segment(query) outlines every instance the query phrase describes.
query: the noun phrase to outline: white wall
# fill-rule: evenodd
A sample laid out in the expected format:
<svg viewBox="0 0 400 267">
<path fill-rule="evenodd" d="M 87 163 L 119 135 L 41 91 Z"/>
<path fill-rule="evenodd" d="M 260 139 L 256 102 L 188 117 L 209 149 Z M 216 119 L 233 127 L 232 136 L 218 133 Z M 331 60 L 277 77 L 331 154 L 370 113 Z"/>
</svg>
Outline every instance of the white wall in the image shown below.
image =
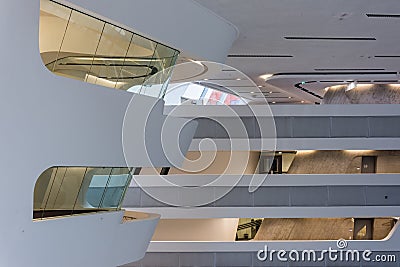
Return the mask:
<svg viewBox="0 0 400 267">
<path fill-rule="evenodd" d="M 0 33 L 5 39 L 0 45 L 2 87 L 0 91 L 0 165 L 1 169 L 0 188 L 0 199 L 3 216 L 0 222 L 0 266 L 102 266 L 107 267 L 120 265 L 138 259 L 143 256 L 157 220 L 121 224 L 123 212 L 108 213 L 32 222 L 33 193 L 36 180 L 45 169 L 52 166 L 97 166 L 120 167 L 125 166 L 122 145 L 122 125 L 126 108 L 133 94 L 122 91 L 114 90 L 53 75 L 44 67 L 39 52 L 39 0 L 15 0 L 3 2 L 0 11 Z M 154 100 L 144 96 L 137 96 L 135 100 L 136 114 L 141 115 L 140 110 L 154 104 Z M 161 148 L 154 144 L 151 149 L 161 163 L 166 161 L 161 152 Z M 144 125 L 138 121 L 136 125 L 138 133 L 132 137 L 142 136 Z M 155 118 L 154 124 L 163 122 L 163 117 L 159 114 Z M 136 166 L 149 161 L 145 157 L 141 157 Z M 138 153 L 146 153 L 142 150 L 132 147 Z M 38 255 L 46 254 L 46 261 Z"/>
</svg>

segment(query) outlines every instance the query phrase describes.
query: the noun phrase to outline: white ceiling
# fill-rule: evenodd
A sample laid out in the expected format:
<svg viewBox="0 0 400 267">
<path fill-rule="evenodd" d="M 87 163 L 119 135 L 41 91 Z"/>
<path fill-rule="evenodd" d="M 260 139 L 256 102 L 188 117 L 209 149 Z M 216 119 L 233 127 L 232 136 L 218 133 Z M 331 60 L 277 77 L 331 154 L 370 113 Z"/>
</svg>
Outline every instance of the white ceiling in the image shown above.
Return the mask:
<svg viewBox="0 0 400 267">
<path fill-rule="evenodd" d="M 259 85 L 267 86 L 261 90 L 275 92 L 270 96 L 279 96 L 279 98 L 268 97 L 270 102 L 284 103 L 291 102 L 300 104 L 302 100 L 308 103 L 318 102 L 316 98 L 293 86 L 302 81 L 338 80 L 347 81 L 358 79 L 371 80 L 388 80 L 399 79 L 398 74 L 400 70 L 400 17 L 388 18 L 373 18 L 367 17 L 366 13 L 389 14 L 400 14 L 400 0 L 394 0 L 259 0 L 195 0 L 200 4 L 236 25 L 239 30 L 240 34 L 230 51 L 230 55 L 286 55 L 292 57 L 228 57 L 227 64 L 236 68 L 248 75 Z M 376 40 L 360 40 L 356 41 L 342 40 L 287 40 L 284 36 L 305 37 L 339 37 L 376 38 Z M 318 83 L 308 88 L 318 94 L 323 93 L 323 88 L 332 84 L 324 83 Z M 259 75 L 268 74 L 284 73 L 289 75 L 272 77 L 268 85 Z M 354 75 L 350 74 L 340 75 L 343 71 L 367 73 Z M 340 72 L 334 76 L 318 74 L 326 72 Z M 313 73 L 309 76 L 292 74 L 292 73 Z M 382 56 L 399 56 L 385 59 L 375 56 Z M 395 72 L 395 74 L 380 74 L 380 72 Z M 379 72 L 372 76 L 367 72 Z"/>
</svg>

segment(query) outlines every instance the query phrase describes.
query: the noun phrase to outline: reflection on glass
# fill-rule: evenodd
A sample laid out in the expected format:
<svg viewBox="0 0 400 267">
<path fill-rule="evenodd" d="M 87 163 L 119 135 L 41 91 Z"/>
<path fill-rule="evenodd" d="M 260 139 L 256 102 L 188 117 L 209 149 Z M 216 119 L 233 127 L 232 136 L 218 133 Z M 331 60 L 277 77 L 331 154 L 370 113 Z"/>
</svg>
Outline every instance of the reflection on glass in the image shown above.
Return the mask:
<svg viewBox="0 0 400 267">
<path fill-rule="evenodd" d="M 54 167 L 43 172 L 38 179 L 35 186 L 34 197 L 34 219 L 58 216 L 62 216 L 92 212 L 116 210 L 120 210 L 124 195 L 131 180 L 131 168 L 101 168 L 79 167 Z"/>
<path fill-rule="evenodd" d="M 153 67 L 152 64 L 154 53 L 157 43 L 138 35 L 134 35 L 131 42 L 128 50 L 126 56 L 125 62 L 124 62 L 120 77 L 120 82 L 124 81 L 127 83 L 121 88 L 126 90 L 134 86 L 142 85 L 147 77 L 154 74 L 158 72 L 158 69 Z"/>
<path fill-rule="evenodd" d="M 146 81 L 142 88 L 142 92 L 147 95 L 155 97 L 163 97 L 166 89 L 166 85 L 167 85 L 172 73 L 172 69 L 171 66 L 175 64 L 175 50 L 161 44 L 158 44 L 154 52 L 154 57 L 160 60 L 153 60 L 152 65 L 155 69 L 161 71 L 157 71 L 157 75 L 152 76 L 148 79 Z"/>
<path fill-rule="evenodd" d="M 67 58 L 89 57 L 90 59 L 87 63 L 65 62 L 62 64 L 55 64 L 53 71 L 64 76 L 86 81 L 91 69 L 93 61 L 93 55 L 95 55 L 97 48 L 104 26 L 104 22 L 100 21 L 76 11 L 72 11 L 72 12 L 61 48 L 57 60 L 61 60 Z"/>
<path fill-rule="evenodd" d="M 41 56 L 44 63 L 49 69 L 49 70 L 53 71 L 55 63 L 57 59 L 69 20 L 72 12 L 72 10 L 49 1 L 42 1 L 41 2 L 39 36 L 39 44 Z"/>
<path fill-rule="evenodd" d="M 96 84 L 120 89 L 125 83 L 123 81 L 119 81 L 122 68 L 124 64 L 127 51 L 132 39 L 133 34 L 118 27 L 108 24 L 106 24 L 94 59 L 92 65 L 87 81 Z"/>
<path fill-rule="evenodd" d="M 111 88 L 127 90 L 137 93 L 145 94 L 155 97 L 163 97 L 168 82 L 172 65 L 174 65 L 179 53 L 178 51 L 143 37 L 121 28 L 47 0 L 41 0 L 40 35 L 40 50 L 43 61 L 48 69 L 56 74 Z M 148 79 L 153 75 L 160 72 L 164 72 L 154 81 Z M 141 86 L 146 82 L 146 88 Z"/>
</svg>

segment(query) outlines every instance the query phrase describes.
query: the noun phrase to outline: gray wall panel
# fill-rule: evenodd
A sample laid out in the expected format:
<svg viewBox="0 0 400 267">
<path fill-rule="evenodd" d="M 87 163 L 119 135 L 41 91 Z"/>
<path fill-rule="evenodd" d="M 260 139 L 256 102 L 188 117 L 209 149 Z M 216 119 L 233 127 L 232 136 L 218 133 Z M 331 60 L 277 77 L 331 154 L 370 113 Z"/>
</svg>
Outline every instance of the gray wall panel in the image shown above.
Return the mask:
<svg viewBox="0 0 400 267">
<path fill-rule="evenodd" d="M 289 206 L 290 200 L 290 188 L 288 187 L 260 187 L 254 193 L 254 206 Z"/>
<path fill-rule="evenodd" d="M 257 258 L 257 254 L 255 252 L 253 255 L 253 265 L 251 265 L 255 267 L 262 266 L 266 266 L 281 267 L 285 267 L 289 266 L 289 263 L 287 262 L 277 261 L 276 258 L 276 253 L 275 256 L 275 260 L 271 263 L 272 262 L 265 260 L 267 261 L 261 261 Z M 260 245 L 260 249 L 264 248 L 262 247 L 264 246 Z"/>
<path fill-rule="evenodd" d="M 329 186 L 328 188 L 329 194 L 328 205 L 331 206 L 342 206 L 361 205 L 366 205 L 365 187 L 359 186 Z"/>
<path fill-rule="evenodd" d="M 396 267 L 400 266 L 400 260 L 399 262 L 400 256 L 400 252 L 396 252 L 392 251 L 390 252 L 373 252 L 370 258 L 373 259 L 375 259 L 376 255 L 380 254 L 380 258 L 383 255 L 387 256 L 389 255 L 393 255 L 395 256 L 397 261 L 395 262 L 384 262 L 378 263 L 374 261 L 372 261 L 368 262 L 362 259 L 361 258 L 361 263 L 360 261 L 362 267 L 370 267 L 374 266 L 387 267 Z"/>
<path fill-rule="evenodd" d="M 142 191 L 141 194 L 141 207 L 161 207 L 170 206 L 166 204 L 155 199 L 150 196 L 144 191 Z M 179 201 L 180 196 L 179 195 L 171 196 L 171 189 L 169 188 L 165 188 L 159 187 L 161 188 L 152 188 L 150 192 L 155 194 L 158 195 L 168 195 L 172 197 L 175 197 L 176 201 Z"/>
<path fill-rule="evenodd" d="M 195 138 L 212 138 L 216 136 L 216 129 L 215 122 L 210 119 L 204 118 L 199 118 L 195 120 L 198 122 L 198 126 L 195 134 Z"/>
<path fill-rule="evenodd" d="M 309 262 L 305 261 L 293 262 L 286 262 L 278 261 L 275 253 L 274 262 L 266 261 L 263 262 L 258 260 L 256 251 L 252 252 L 239 252 L 231 253 L 227 252 L 207 253 L 198 252 L 192 253 L 147 253 L 144 259 L 143 258 L 140 262 L 124 265 L 124 267 L 163 267 L 167 266 L 182 267 L 241 267 L 272 266 L 276 267 L 280 266 L 291 267 L 303 267 L 318 266 L 325 267 L 338 266 L 342 267 L 353 266 L 365 267 L 374 266 L 399 267 L 398 259 L 400 259 L 400 253 L 395 251 L 390 252 L 374 251 L 370 257 L 371 259 L 375 259 L 375 255 L 394 255 L 398 262 L 392 262 L 378 263 L 373 261 L 367 262 L 362 259 L 362 251 L 360 251 L 360 261 L 348 262 L 344 260 L 330 261 L 327 254 L 324 261 L 320 262 Z M 263 247 L 260 244 L 260 249 Z"/>
<path fill-rule="evenodd" d="M 252 264 L 252 254 L 254 253 L 246 252 L 240 252 L 238 253 L 217 253 L 216 256 L 216 267 L 247 267 Z"/>
<path fill-rule="evenodd" d="M 275 121 L 276 133 L 277 137 L 283 138 L 287 138 L 292 137 L 293 133 L 293 129 L 292 118 L 290 117 L 275 117 Z"/>
<path fill-rule="evenodd" d="M 327 200 L 328 196 L 327 187 L 320 187 L 314 186 L 316 187 L 291 187 L 291 195 L 290 193 L 291 201 L 291 205 L 294 206 L 326 206 L 327 204 Z"/>
<path fill-rule="evenodd" d="M 253 117 L 242 117 L 241 119 L 246 129 L 247 133 L 250 139 L 251 138 L 255 138 L 256 136 L 256 130 L 255 132 L 256 127 L 255 118 Z"/>
<path fill-rule="evenodd" d="M 364 206 L 395 206 L 400 205 L 400 186 L 290 186 L 259 187 L 254 193 L 250 193 L 247 187 L 240 186 L 234 188 L 222 198 L 203 206 L 210 207 L 256 207 L 279 206 Z M 122 207 L 166 207 L 171 206 L 153 198 L 140 188 L 134 188 L 130 187 L 127 191 Z M 169 188 L 162 187 L 158 188 L 152 188 L 152 193 L 163 195 L 170 194 L 170 201 L 177 203 L 182 198 L 181 194 L 174 194 L 177 192 Z M 213 189 L 218 196 L 220 191 L 226 192 L 227 188 L 223 187 L 214 187 Z M 211 188 L 206 189 L 212 193 Z"/>
<path fill-rule="evenodd" d="M 122 205 L 125 207 L 140 207 L 141 203 L 141 189 L 136 187 L 129 187 L 126 192 Z"/>
<path fill-rule="evenodd" d="M 219 123 L 215 122 L 215 138 L 228 138 L 229 136 L 227 130 Z"/>
<path fill-rule="evenodd" d="M 400 137 L 400 117 L 371 117 L 369 118 L 370 130 L 370 136 L 373 137 Z"/>
<path fill-rule="evenodd" d="M 330 117 L 293 117 L 293 137 L 330 137 Z"/>
<path fill-rule="evenodd" d="M 162 267 L 175 267 L 179 266 L 179 262 L 180 254 L 178 253 L 147 253 L 143 259 L 141 261 L 141 266 L 144 267 L 155 267 L 153 266 Z"/>
<path fill-rule="evenodd" d="M 332 117 L 332 123 L 331 136 L 334 137 L 353 137 L 368 136 L 368 118 L 358 117 Z"/>
<path fill-rule="evenodd" d="M 180 267 L 194 267 L 192 266 L 201 267 L 210 267 L 214 266 L 214 262 L 215 254 L 213 253 L 182 253 L 180 256 Z"/>
<path fill-rule="evenodd" d="M 215 118 L 223 124 L 235 129 L 245 127 L 249 138 L 260 138 L 262 132 L 264 138 L 274 137 L 275 133 L 272 128 L 275 122 L 276 132 L 277 138 L 323 138 L 334 137 L 338 138 L 359 137 L 400 137 L 400 117 L 393 116 L 383 117 L 350 116 L 342 117 L 329 116 L 323 117 L 304 117 L 296 116 L 294 117 L 280 117 L 268 118 L 262 117 L 257 120 L 253 117 L 240 117 L 241 121 L 237 118 L 229 117 Z M 213 120 L 202 118 L 198 118 L 199 125 L 194 138 L 227 138 L 228 136 L 224 129 Z M 240 131 L 232 130 L 231 138 L 244 138 L 245 136 Z"/>
<path fill-rule="evenodd" d="M 366 195 L 367 205 L 400 205 L 400 187 L 398 186 L 367 186 L 366 189 Z"/>
<path fill-rule="evenodd" d="M 223 207 L 228 206 L 253 206 L 253 194 L 248 192 L 248 187 L 235 187 L 226 195 L 218 200 L 215 201 L 215 206 Z M 219 190 L 226 190 L 226 188 L 224 188 L 220 187 L 215 189 L 217 193 L 218 191 Z"/>
</svg>

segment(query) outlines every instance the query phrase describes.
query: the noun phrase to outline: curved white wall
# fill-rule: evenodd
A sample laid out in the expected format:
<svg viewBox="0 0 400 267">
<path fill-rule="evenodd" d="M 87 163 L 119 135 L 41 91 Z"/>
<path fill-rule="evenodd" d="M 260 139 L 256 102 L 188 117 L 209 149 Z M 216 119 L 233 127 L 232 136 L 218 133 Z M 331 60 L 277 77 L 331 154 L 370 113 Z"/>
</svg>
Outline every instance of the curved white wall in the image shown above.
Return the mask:
<svg viewBox="0 0 400 267">
<path fill-rule="evenodd" d="M 1 79 L 0 102 L 0 165 L 1 169 L 0 188 L 0 199 L 3 215 L 0 221 L 0 266 L 102 266 L 107 267 L 120 265 L 138 259 L 143 256 L 153 232 L 158 218 L 151 220 L 139 220 L 129 223 L 121 224 L 123 212 L 103 213 L 43 221 L 32 222 L 33 202 L 33 191 L 36 180 L 45 169 L 52 166 L 125 166 L 122 145 L 122 126 L 126 108 L 131 98 L 131 93 L 110 89 L 57 76 L 49 72 L 43 64 L 39 52 L 39 0 L 15 0 L 3 2 L 0 11 L 0 34 L 5 38 L 0 44 L 0 56 L 2 60 L 0 66 Z M 139 114 L 141 109 L 153 104 L 155 100 L 145 96 L 137 96 L 135 102 Z M 167 162 L 155 143 L 151 148 L 159 163 L 166 164 Z M 137 131 L 142 134 L 144 127 L 142 121 L 138 115 Z M 164 116 L 160 114 L 154 118 L 155 124 L 163 122 Z M 139 166 L 148 160 L 142 156 L 135 163 Z M 146 153 L 140 148 L 137 153 Z M 46 259 L 40 256 L 46 254 Z"/>
</svg>

